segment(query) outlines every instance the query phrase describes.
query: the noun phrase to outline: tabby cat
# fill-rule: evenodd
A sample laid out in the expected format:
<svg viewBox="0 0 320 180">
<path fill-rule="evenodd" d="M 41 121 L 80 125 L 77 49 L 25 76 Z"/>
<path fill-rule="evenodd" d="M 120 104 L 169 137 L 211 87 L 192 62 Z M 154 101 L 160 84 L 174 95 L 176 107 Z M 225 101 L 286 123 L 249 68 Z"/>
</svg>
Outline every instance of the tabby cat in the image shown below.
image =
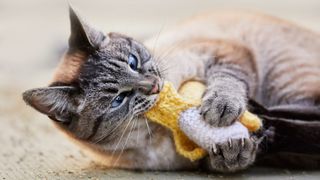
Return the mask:
<svg viewBox="0 0 320 180">
<path fill-rule="evenodd" d="M 231 139 L 221 144 L 212 144 L 208 157 L 200 161 L 192 162 L 177 154 L 170 132 L 163 127 L 148 121 L 143 115 L 155 102 L 165 79 L 171 81 L 176 88 L 188 80 L 195 79 L 205 82 L 207 86 L 200 109 L 204 121 L 213 126 L 223 127 L 232 124 L 247 108 L 249 99 L 255 100 L 267 108 L 289 106 L 309 107 L 319 111 L 320 97 L 320 35 L 280 19 L 254 13 L 244 12 L 210 13 L 195 17 L 147 41 L 143 44 L 127 36 L 116 33 L 104 34 L 90 26 L 77 16 L 74 10 L 70 7 L 71 32 L 68 49 L 56 71 L 49 87 L 28 90 L 23 95 L 24 100 L 31 106 L 52 119 L 59 128 L 78 143 L 95 155 L 100 162 L 109 167 L 130 169 L 161 170 L 195 169 L 201 167 L 214 171 L 230 172 L 244 169 L 253 164 L 260 149 L 260 140 L 253 135 L 247 139 Z"/>
</svg>

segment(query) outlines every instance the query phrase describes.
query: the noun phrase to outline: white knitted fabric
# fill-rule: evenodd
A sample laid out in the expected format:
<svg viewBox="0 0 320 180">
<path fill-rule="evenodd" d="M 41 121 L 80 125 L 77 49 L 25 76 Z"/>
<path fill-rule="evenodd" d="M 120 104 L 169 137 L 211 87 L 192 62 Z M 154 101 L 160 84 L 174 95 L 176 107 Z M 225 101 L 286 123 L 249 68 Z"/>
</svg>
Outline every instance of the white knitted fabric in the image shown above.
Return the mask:
<svg viewBox="0 0 320 180">
<path fill-rule="evenodd" d="M 229 126 L 225 127 L 213 127 L 200 118 L 202 118 L 198 109 L 194 108 L 191 108 L 181 113 L 179 123 L 180 128 L 189 138 L 191 140 L 204 149 L 210 151 L 214 144 L 218 144 L 226 142 L 230 139 L 249 138 L 249 133 L 247 128 L 239 122 L 235 122 L 235 123 Z"/>
</svg>

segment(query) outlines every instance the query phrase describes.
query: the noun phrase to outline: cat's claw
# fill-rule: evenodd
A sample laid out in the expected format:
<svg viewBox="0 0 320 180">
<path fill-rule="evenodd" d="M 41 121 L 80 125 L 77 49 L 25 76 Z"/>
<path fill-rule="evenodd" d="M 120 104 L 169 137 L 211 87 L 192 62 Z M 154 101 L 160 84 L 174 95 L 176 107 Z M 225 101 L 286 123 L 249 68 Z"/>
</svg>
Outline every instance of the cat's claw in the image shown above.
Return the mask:
<svg viewBox="0 0 320 180">
<path fill-rule="evenodd" d="M 213 154 L 217 154 L 217 148 L 216 144 L 213 144 L 211 150 L 212 155 Z"/>
<path fill-rule="evenodd" d="M 257 147 L 257 143 L 249 138 L 243 138 L 239 139 L 231 139 L 224 143 L 215 145 L 209 154 L 211 167 L 214 170 L 222 172 L 232 172 L 245 169 L 246 168 L 254 162 L 256 154 Z"/>
<path fill-rule="evenodd" d="M 228 140 L 229 147 L 232 148 L 232 139 L 230 137 Z"/>
<path fill-rule="evenodd" d="M 245 143 L 245 138 L 241 138 L 241 147 L 244 147 Z"/>
</svg>

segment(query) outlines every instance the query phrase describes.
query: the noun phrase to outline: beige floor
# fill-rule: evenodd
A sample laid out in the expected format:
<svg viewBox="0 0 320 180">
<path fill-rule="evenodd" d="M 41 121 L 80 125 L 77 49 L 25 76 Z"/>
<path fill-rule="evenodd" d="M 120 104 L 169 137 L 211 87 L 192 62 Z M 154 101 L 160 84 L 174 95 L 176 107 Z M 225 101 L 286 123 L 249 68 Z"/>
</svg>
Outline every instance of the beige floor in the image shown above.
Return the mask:
<svg viewBox="0 0 320 180">
<path fill-rule="evenodd" d="M 38 0 L 0 0 L 0 133 L 0 179 L 108 179 L 112 178 L 127 179 L 185 179 L 221 177 L 246 178 L 252 179 L 261 178 L 293 179 L 308 178 L 319 178 L 320 172 L 295 171 L 283 169 L 274 169 L 254 168 L 242 173 L 231 176 L 184 172 L 135 172 L 115 170 L 106 170 L 94 164 L 78 147 L 73 144 L 54 128 L 49 119 L 37 113 L 30 108 L 25 106 L 21 99 L 21 92 L 28 88 L 43 86 L 49 81 L 50 75 L 66 45 L 69 29 L 67 7 L 67 1 L 63 0 L 48 1 Z M 105 0 L 77 1 L 73 0 L 73 5 L 77 7 L 87 20 L 106 31 L 118 31 L 142 39 L 157 34 L 161 29 L 165 29 L 179 20 L 202 11 L 211 11 L 234 8 L 257 10 L 285 18 L 320 32 L 320 0 L 270 0 L 266 1 L 248 0 L 240 0 L 236 1 L 228 0 L 163 0 L 159 1 L 145 0 L 126 1 L 122 0 Z"/>
</svg>

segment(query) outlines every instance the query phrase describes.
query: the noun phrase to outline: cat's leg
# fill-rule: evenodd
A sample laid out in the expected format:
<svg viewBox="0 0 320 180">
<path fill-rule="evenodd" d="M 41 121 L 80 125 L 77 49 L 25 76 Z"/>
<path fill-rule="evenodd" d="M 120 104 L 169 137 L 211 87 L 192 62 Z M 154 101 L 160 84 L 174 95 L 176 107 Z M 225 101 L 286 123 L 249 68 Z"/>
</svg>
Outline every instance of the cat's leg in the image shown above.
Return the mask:
<svg viewBox="0 0 320 180">
<path fill-rule="evenodd" d="M 285 57 L 282 59 L 277 59 L 270 62 L 273 63 L 280 61 L 277 66 L 271 66 L 272 68 L 267 69 L 267 74 L 262 84 L 263 89 L 267 92 L 263 95 L 264 102 L 270 112 L 274 116 L 291 119 L 315 121 L 313 120 L 319 120 L 320 110 L 320 68 L 316 66 L 318 64 L 310 59 L 306 58 L 305 60 L 297 59 L 289 59 Z M 296 64 L 301 64 L 299 69 Z"/>
<path fill-rule="evenodd" d="M 285 167 L 306 168 L 319 168 L 320 141 L 319 137 L 320 127 L 320 106 L 315 106 L 294 104 L 292 105 L 283 105 L 272 107 L 256 112 L 263 121 L 264 126 L 263 130 L 258 133 L 263 136 L 263 141 L 259 146 L 258 164 L 269 165 L 273 165 Z"/>
<path fill-rule="evenodd" d="M 204 40 L 198 39 L 184 42 L 184 45 L 171 53 L 170 57 L 166 58 L 168 64 L 176 64 L 172 66 L 167 75 L 167 79 L 172 82 L 178 87 L 185 80 L 191 79 L 196 77 L 200 77 L 206 83 L 207 87 L 203 97 L 203 103 L 199 108 L 205 121 L 214 126 L 226 126 L 231 124 L 246 110 L 247 98 L 254 96 L 257 82 L 255 61 L 249 50 L 245 47 L 236 43 L 224 40 Z M 212 144 L 212 151 L 209 158 L 211 163 L 209 163 L 210 169 L 222 171 L 233 171 L 243 169 L 254 162 L 257 145 L 253 139 L 250 138 L 246 139 L 231 139 L 227 142 L 219 144 Z"/>
<path fill-rule="evenodd" d="M 250 50 L 244 46 L 231 41 L 223 40 L 210 40 L 196 39 L 185 42 L 183 46 L 170 53 L 170 56 L 166 60 L 166 64 L 169 64 L 170 68 L 166 75 L 166 79 L 172 82 L 177 88 L 187 80 L 195 78 L 200 78 L 206 83 L 207 88 L 203 96 L 203 102 L 200 109 L 205 121 L 214 126 L 226 126 L 231 124 L 245 111 L 248 97 L 254 97 L 256 93 L 257 80 L 256 65 Z"/>
<path fill-rule="evenodd" d="M 246 110 L 247 98 L 255 94 L 255 87 L 257 82 L 255 62 L 251 52 L 244 46 L 232 42 L 216 40 L 218 41 L 211 41 L 204 46 L 205 50 L 200 53 L 210 52 L 212 58 L 207 59 L 205 70 L 205 79 L 207 86 L 207 88 L 203 96 L 203 102 L 200 108 L 204 120 L 213 126 L 228 126 L 238 119 L 241 114 Z M 252 138 L 246 139 L 231 139 L 227 142 L 219 144 L 214 144 L 210 153 L 210 161 L 211 169 L 221 171 L 237 171 L 245 168 L 254 162 L 258 143 Z"/>
<path fill-rule="evenodd" d="M 247 100 L 249 96 L 254 96 L 257 83 L 255 61 L 250 51 L 244 46 L 234 43 L 226 41 L 212 41 L 211 48 L 215 50 L 212 52 L 213 58 L 208 60 L 205 69 L 205 78 L 207 85 L 207 89 L 203 96 L 203 102 L 200 108 L 202 114 L 205 120 L 210 124 L 214 126 L 227 126 L 231 124 L 246 110 Z"/>
<path fill-rule="evenodd" d="M 293 106 L 300 105 L 308 107 L 311 106 L 319 106 L 320 102 L 320 64 L 319 62 L 320 54 L 312 51 L 308 52 L 303 46 L 301 49 L 289 51 L 285 49 L 275 51 L 273 56 L 266 60 L 264 67 L 264 74 L 261 80 L 261 96 L 260 103 L 268 107 L 283 106 Z"/>
<path fill-rule="evenodd" d="M 215 53 L 216 58 L 209 62 L 206 71 L 206 79 L 208 87 L 203 97 L 203 103 L 200 109 L 205 120 L 209 123 L 215 126 L 226 126 L 231 124 L 238 119 L 241 114 L 246 110 L 247 100 L 248 96 L 254 94 L 256 79 L 256 70 L 254 60 L 249 50 L 242 46 L 232 43 L 219 44 L 219 46 Z M 222 171 L 234 171 L 244 169 L 254 162 L 258 145 L 253 139 L 230 139 L 229 141 L 222 144 L 217 144 L 216 149 L 212 147 L 212 152 L 210 152 L 210 161 L 212 169 Z"/>
<path fill-rule="evenodd" d="M 320 69 L 317 62 L 318 58 L 310 56 L 310 54 L 305 55 L 295 54 L 297 52 L 290 52 L 289 56 L 285 54 L 274 59 L 269 60 L 268 65 L 265 70 L 266 74 L 262 83 L 262 102 L 266 107 L 264 111 L 257 112 L 264 121 L 264 130 L 262 131 L 265 138 L 258 148 L 261 150 L 260 160 L 260 164 L 264 164 L 265 158 L 269 158 L 278 165 L 283 164 L 287 166 L 303 167 L 314 166 L 320 161 L 315 157 L 319 157 L 319 153 L 320 111 Z M 316 161 L 308 161 L 302 162 L 301 159 L 306 159 L 306 157 Z M 287 155 L 294 155 L 294 157 Z"/>
</svg>

